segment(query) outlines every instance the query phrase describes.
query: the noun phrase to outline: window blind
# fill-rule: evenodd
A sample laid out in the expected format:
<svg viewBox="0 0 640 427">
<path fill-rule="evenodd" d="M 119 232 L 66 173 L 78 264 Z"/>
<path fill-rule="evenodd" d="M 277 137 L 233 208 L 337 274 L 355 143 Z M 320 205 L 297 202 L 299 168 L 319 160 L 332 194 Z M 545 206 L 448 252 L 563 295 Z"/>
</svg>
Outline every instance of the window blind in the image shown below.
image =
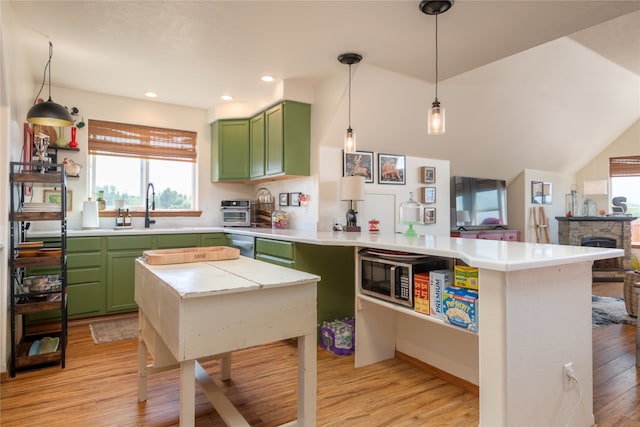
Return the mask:
<svg viewBox="0 0 640 427">
<path fill-rule="evenodd" d="M 610 171 L 610 177 L 633 177 L 635 176 L 640 177 L 640 156 L 626 156 L 624 157 L 614 157 L 610 158 L 610 163 L 609 167 Z"/>
<path fill-rule="evenodd" d="M 119 123 L 97 120 L 88 120 L 88 150 L 90 155 L 109 155 L 148 159 L 181 161 L 195 163 L 197 159 L 197 133 L 195 132 Z"/>
</svg>

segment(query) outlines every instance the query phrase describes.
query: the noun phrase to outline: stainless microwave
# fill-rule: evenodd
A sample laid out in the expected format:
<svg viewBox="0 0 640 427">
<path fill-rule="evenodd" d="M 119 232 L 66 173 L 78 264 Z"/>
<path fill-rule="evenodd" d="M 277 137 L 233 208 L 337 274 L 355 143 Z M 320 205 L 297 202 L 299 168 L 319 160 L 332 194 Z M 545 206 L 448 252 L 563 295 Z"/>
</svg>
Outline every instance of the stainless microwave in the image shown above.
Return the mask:
<svg viewBox="0 0 640 427">
<path fill-rule="evenodd" d="M 359 253 L 360 287 L 361 293 L 395 303 L 413 308 L 413 297 L 414 293 L 413 278 L 414 274 L 445 268 L 449 265 L 446 260 L 441 258 L 400 252 L 364 250 Z"/>
<path fill-rule="evenodd" d="M 224 226 L 251 227 L 251 202 L 248 200 L 223 200 L 221 203 L 222 225 Z"/>
</svg>

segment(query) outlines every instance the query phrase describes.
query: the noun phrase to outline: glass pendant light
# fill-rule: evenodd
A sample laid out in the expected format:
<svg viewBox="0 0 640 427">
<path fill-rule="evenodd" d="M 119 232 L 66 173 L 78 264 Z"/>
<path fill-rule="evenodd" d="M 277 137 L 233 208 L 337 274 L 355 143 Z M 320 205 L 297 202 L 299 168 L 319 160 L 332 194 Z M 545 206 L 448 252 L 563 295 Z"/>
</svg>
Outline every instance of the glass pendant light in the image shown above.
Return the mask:
<svg viewBox="0 0 640 427">
<path fill-rule="evenodd" d="M 71 126 L 73 122 L 71 115 L 65 107 L 52 101 L 51 94 L 51 70 L 52 48 L 52 43 L 49 41 L 49 59 L 45 66 L 42 84 L 39 91 L 34 100 L 34 104 L 27 113 L 27 121 L 36 125 L 62 127 Z M 49 97 L 47 101 L 38 103 L 37 100 L 44 86 L 47 74 L 47 68 L 49 76 Z"/>
<path fill-rule="evenodd" d="M 344 53 L 339 56 L 338 59 L 340 63 L 349 65 L 349 74 L 348 97 L 348 127 L 345 136 L 343 148 L 345 152 L 354 152 L 357 150 L 356 145 L 356 135 L 351 126 L 351 66 L 358 63 L 362 60 L 362 56 L 356 53 Z"/>
<path fill-rule="evenodd" d="M 452 7 L 454 0 L 423 0 L 420 4 L 420 10 L 424 13 L 430 15 L 435 15 L 435 61 L 436 69 L 435 92 L 435 99 L 431 107 L 428 111 L 428 134 L 433 135 L 445 134 L 445 109 L 441 105 L 438 99 L 438 15 L 447 11 Z"/>
</svg>

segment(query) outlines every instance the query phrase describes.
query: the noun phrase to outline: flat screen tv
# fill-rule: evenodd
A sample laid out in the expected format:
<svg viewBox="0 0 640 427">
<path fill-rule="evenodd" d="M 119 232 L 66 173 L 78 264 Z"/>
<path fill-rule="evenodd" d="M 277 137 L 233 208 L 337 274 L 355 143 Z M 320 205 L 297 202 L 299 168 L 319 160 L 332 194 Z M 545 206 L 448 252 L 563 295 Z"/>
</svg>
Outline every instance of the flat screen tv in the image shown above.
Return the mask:
<svg viewBox="0 0 640 427">
<path fill-rule="evenodd" d="M 452 218 L 451 223 L 456 224 L 454 228 L 459 230 L 480 229 L 507 228 L 507 196 L 506 181 L 502 180 L 470 177 L 454 176 L 451 183 L 451 202 Z"/>
</svg>

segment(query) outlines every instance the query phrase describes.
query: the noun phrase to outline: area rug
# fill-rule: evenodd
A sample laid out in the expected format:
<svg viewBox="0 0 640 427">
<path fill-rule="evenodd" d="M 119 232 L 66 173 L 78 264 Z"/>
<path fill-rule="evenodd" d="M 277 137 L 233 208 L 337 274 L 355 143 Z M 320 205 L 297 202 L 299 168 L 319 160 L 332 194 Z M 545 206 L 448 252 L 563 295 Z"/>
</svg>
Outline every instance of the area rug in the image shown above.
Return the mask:
<svg viewBox="0 0 640 427">
<path fill-rule="evenodd" d="M 114 319 L 94 322 L 89 325 L 93 339 L 95 344 L 99 344 L 112 342 L 122 340 L 137 338 L 138 334 L 138 317 L 132 317 L 130 318 Z"/>
<path fill-rule="evenodd" d="M 615 298 L 592 295 L 592 324 L 593 328 L 603 326 L 612 323 L 620 323 L 636 325 L 637 323 L 637 318 L 629 316 L 625 307 L 624 300 L 620 298 Z"/>
</svg>

